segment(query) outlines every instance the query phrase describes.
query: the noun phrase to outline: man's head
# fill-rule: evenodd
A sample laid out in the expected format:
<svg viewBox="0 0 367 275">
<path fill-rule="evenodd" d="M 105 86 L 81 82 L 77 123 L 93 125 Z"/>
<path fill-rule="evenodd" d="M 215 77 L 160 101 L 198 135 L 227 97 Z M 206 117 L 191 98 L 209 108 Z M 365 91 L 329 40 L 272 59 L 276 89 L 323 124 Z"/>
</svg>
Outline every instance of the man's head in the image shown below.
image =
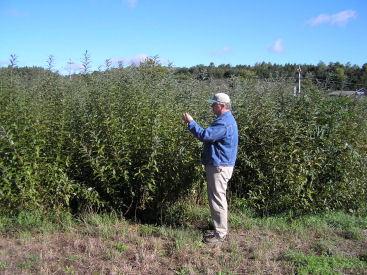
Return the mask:
<svg viewBox="0 0 367 275">
<path fill-rule="evenodd" d="M 231 101 L 228 95 L 224 93 L 216 93 L 213 98 L 209 100 L 207 100 L 207 102 L 212 104 L 213 113 L 218 116 L 224 113 L 229 110 L 230 110 L 231 106 Z"/>
</svg>

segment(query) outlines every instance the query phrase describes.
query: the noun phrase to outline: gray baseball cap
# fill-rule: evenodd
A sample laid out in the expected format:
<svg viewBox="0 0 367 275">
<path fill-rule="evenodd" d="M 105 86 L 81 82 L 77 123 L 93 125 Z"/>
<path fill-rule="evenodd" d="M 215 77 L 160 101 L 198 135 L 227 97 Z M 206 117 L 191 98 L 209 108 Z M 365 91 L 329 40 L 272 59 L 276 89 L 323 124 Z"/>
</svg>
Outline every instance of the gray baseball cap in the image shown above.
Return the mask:
<svg viewBox="0 0 367 275">
<path fill-rule="evenodd" d="M 224 93 L 218 93 L 214 95 L 212 99 L 207 100 L 208 103 L 230 103 L 230 99 L 228 95 Z"/>
</svg>

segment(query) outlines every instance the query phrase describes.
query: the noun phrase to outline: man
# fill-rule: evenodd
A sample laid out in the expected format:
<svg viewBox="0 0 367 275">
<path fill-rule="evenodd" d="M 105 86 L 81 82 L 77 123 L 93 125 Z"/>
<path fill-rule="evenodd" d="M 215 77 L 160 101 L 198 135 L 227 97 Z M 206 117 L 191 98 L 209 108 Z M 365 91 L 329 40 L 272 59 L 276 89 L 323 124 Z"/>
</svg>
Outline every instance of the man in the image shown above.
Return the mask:
<svg viewBox="0 0 367 275">
<path fill-rule="evenodd" d="M 217 117 L 210 127 L 204 129 L 199 126 L 188 113 L 183 114 L 182 118 L 188 125 L 189 131 L 197 138 L 204 143 L 202 158 L 202 162 L 205 166 L 207 183 L 207 188 L 209 204 L 215 232 L 213 235 L 206 236 L 203 241 L 208 244 L 218 244 L 223 242 L 228 234 L 227 217 L 228 207 L 226 197 L 227 184 L 232 175 L 236 159 L 238 146 L 238 131 L 237 124 L 230 110 L 231 106 L 231 101 L 228 95 L 224 93 L 218 93 L 210 100 L 206 101 L 211 104 L 213 112 Z"/>
</svg>

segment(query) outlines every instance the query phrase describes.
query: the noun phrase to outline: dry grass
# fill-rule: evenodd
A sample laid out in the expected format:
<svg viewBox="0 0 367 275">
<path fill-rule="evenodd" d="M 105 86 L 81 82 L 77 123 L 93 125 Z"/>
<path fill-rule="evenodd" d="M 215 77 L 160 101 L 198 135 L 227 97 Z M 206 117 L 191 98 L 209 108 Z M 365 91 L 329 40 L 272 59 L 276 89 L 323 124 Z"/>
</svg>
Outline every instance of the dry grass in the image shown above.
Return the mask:
<svg viewBox="0 0 367 275">
<path fill-rule="evenodd" d="M 361 230 L 360 238 L 354 239 L 347 239 L 339 229 L 322 229 L 302 227 L 270 226 L 255 224 L 249 228 L 233 227 L 227 242 L 220 246 L 207 246 L 201 242 L 202 234 L 201 230 L 195 227 L 183 228 L 176 228 L 130 223 L 123 219 L 106 220 L 97 215 L 91 215 L 83 221 L 71 223 L 63 229 L 55 229 L 48 232 L 39 232 L 35 229 L 13 233 L 3 233 L 0 239 L 0 274 L 7 274 L 294 274 L 298 267 L 289 261 L 285 255 L 291 251 L 296 251 L 303 254 L 350 256 L 360 257 L 367 254 L 367 239 L 366 232 Z M 357 269 L 360 274 L 367 274 L 367 267 Z M 348 274 L 351 269 L 339 271 Z"/>
</svg>

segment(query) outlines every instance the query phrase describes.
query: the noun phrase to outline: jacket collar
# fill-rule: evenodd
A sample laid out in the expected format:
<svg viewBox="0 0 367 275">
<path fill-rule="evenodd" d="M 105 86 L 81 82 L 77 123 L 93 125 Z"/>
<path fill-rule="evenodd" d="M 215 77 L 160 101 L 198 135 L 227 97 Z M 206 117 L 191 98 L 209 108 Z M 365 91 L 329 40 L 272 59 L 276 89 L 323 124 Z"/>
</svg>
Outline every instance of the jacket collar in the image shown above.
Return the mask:
<svg viewBox="0 0 367 275">
<path fill-rule="evenodd" d="M 231 114 L 231 112 L 232 111 L 228 110 L 226 112 L 216 117 L 216 118 L 220 118 L 225 117 Z"/>
</svg>

